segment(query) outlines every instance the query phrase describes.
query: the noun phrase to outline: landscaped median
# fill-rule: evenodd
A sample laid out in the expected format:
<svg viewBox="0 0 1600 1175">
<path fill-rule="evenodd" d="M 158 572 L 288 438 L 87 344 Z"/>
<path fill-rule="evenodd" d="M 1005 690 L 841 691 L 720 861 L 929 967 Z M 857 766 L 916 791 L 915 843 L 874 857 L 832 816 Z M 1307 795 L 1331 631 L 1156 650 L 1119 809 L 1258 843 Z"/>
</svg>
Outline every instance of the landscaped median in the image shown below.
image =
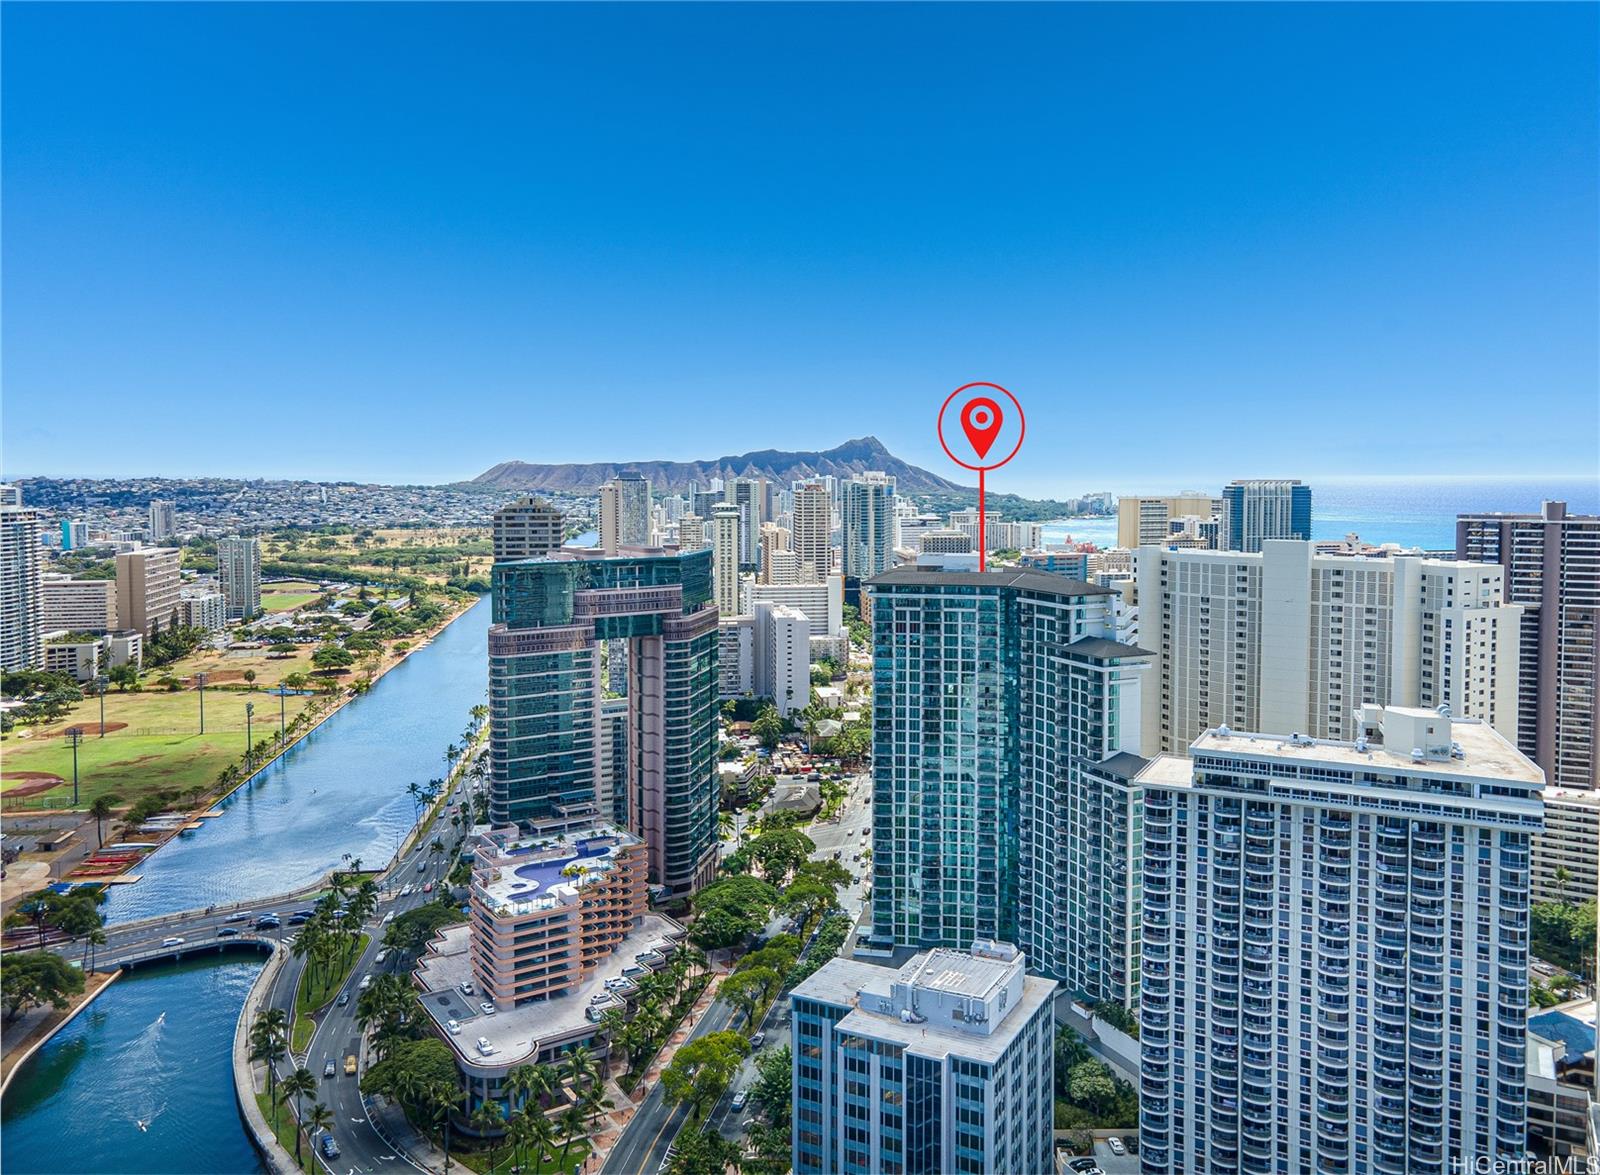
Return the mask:
<svg viewBox="0 0 1600 1175">
<path fill-rule="evenodd" d="M 321 968 L 309 964 L 302 970 L 296 992 L 294 1024 L 291 1033 L 291 1051 L 302 1055 L 309 1046 L 316 1027 L 313 1016 L 331 1002 L 349 978 L 355 964 L 363 955 L 369 943 L 369 935 L 363 933 L 358 936 L 346 962 Z"/>
</svg>

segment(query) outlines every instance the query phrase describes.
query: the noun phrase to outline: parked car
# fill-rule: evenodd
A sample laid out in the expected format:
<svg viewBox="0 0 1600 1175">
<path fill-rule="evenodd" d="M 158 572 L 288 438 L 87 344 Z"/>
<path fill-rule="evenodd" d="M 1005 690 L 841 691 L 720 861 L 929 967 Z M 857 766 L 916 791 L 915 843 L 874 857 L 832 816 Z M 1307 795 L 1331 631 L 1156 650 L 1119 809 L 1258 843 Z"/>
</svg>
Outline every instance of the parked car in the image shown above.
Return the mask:
<svg viewBox="0 0 1600 1175">
<path fill-rule="evenodd" d="M 1106 1140 L 1108 1147 L 1113 1154 L 1120 1157 L 1127 1153 L 1127 1149 L 1121 1139 L 1113 1136 Z"/>
<path fill-rule="evenodd" d="M 458 1021 L 449 1018 L 446 1022 L 447 1031 L 451 1036 L 460 1035 L 460 1026 Z"/>
<path fill-rule="evenodd" d="M 496 1009 L 493 1003 L 485 1001 L 479 1004 L 480 1011 L 487 1016 L 491 1016 L 496 1013 Z"/>
<path fill-rule="evenodd" d="M 458 988 L 463 995 L 470 996 L 474 994 L 475 990 L 472 982 L 470 981 L 464 981 L 458 984 Z"/>
<path fill-rule="evenodd" d="M 1121 1137 L 1121 1139 L 1129 1154 L 1138 1154 L 1138 1141 L 1137 1136 L 1130 1135 Z"/>
<path fill-rule="evenodd" d="M 1088 1172 L 1099 1169 L 1096 1160 L 1089 1155 L 1071 1159 L 1068 1163 L 1069 1168 L 1080 1175 L 1088 1175 Z"/>
</svg>

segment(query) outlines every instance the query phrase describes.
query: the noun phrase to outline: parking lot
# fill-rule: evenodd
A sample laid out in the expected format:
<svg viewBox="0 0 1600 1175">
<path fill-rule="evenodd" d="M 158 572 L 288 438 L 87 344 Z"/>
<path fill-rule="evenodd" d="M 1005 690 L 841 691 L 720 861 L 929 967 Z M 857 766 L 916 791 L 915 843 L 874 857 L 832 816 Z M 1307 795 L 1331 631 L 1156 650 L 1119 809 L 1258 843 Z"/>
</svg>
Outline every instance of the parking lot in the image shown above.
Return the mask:
<svg viewBox="0 0 1600 1175">
<path fill-rule="evenodd" d="M 1108 1175 L 1136 1175 L 1140 1168 L 1139 1159 L 1132 1149 L 1125 1146 L 1123 1155 L 1116 1155 L 1106 1139 L 1096 1139 L 1093 1154 L 1068 1159 L 1067 1171 L 1079 1175 L 1088 1175 L 1095 1170 Z M 1131 1129 L 1119 1135 L 1119 1139 L 1136 1139 L 1137 1132 Z"/>
</svg>

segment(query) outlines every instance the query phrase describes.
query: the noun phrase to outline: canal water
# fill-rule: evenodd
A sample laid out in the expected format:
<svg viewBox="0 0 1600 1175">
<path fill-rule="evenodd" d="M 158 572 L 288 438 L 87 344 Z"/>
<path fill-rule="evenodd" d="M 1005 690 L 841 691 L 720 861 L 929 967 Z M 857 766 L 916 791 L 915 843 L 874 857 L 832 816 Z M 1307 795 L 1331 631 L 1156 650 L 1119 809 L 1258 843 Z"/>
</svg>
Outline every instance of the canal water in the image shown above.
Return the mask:
<svg viewBox="0 0 1600 1175">
<path fill-rule="evenodd" d="M 487 638 L 491 609 L 487 596 L 447 627 L 433 642 L 381 677 L 367 694 L 353 700 L 220 805 L 224 815 L 205 821 L 202 829 L 176 837 L 137 868 L 142 879 L 135 884 L 111 887 L 105 913 L 111 923 L 209 905 L 251 900 L 313 884 L 348 853 L 372 867 L 388 860 L 416 817 L 415 803 L 405 790 L 409 782 L 425 783 L 446 774 L 445 748 L 467 728 L 470 708 L 486 700 Z"/>
<path fill-rule="evenodd" d="M 444 749 L 467 727 L 471 707 L 485 700 L 490 604 L 485 598 L 376 684 L 368 694 L 351 702 L 223 804 L 223 814 L 159 850 L 141 866 L 142 881 L 114 888 L 106 910 L 112 922 L 215 903 L 247 900 L 311 884 L 350 853 L 374 865 L 386 860 L 415 818 L 405 787 L 445 775 Z M 231 1044 L 240 1009 L 262 962 L 246 955 L 212 958 L 136 971 L 116 983 L 19 1070 L 1 1106 L 5 1175 L 172 1172 L 253 1173 L 263 1170 L 239 1120 L 231 1073 Z"/>
<path fill-rule="evenodd" d="M 232 1078 L 230 1045 L 245 997 L 265 957 L 230 955 L 137 970 L 118 980 L 26 1063 L 6 1094 L 3 1107 L 4 1168 L 8 1175 L 78 1175 L 82 1173 L 253 1173 L 265 1170 L 240 1123 Z"/>
</svg>

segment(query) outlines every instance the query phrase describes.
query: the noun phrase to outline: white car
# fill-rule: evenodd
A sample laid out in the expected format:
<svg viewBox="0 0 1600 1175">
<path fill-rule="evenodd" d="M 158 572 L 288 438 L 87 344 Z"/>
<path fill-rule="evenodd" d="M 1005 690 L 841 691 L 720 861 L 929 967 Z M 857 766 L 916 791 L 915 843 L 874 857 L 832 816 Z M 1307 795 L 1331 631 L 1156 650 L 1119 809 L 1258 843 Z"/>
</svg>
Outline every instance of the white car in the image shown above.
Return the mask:
<svg viewBox="0 0 1600 1175">
<path fill-rule="evenodd" d="M 163 940 L 161 944 L 163 948 L 168 947 L 172 947 L 184 944 L 185 940 L 183 937 L 168 937 Z"/>
<path fill-rule="evenodd" d="M 490 1042 L 487 1037 L 477 1037 L 476 1047 L 481 1054 L 486 1056 L 494 1054 L 497 1050 Z"/>
<path fill-rule="evenodd" d="M 448 1019 L 446 1023 L 447 1032 L 453 1036 L 460 1035 L 461 1030 L 458 1022 L 453 1019 Z"/>
<path fill-rule="evenodd" d="M 735 1094 L 732 1103 L 732 1109 L 736 1112 L 742 1110 L 747 1102 L 749 1095 L 747 1090 L 741 1090 Z"/>
<path fill-rule="evenodd" d="M 470 996 L 474 994 L 474 987 L 471 981 L 463 981 L 457 987 L 463 995 Z"/>
<path fill-rule="evenodd" d="M 485 1001 L 479 1004 L 480 1011 L 487 1016 L 491 1016 L 496 1013 L 496 1009 L 493 1003 Z"/>
<path fill-rule="evenodd" d="M 1127 1153 L 1127 1149 L 1120 1138 L 1114 1137 L 1107 1138 L 1107 1144 L 1113 1155 L 1122 1156 Z"/>
</svg>

